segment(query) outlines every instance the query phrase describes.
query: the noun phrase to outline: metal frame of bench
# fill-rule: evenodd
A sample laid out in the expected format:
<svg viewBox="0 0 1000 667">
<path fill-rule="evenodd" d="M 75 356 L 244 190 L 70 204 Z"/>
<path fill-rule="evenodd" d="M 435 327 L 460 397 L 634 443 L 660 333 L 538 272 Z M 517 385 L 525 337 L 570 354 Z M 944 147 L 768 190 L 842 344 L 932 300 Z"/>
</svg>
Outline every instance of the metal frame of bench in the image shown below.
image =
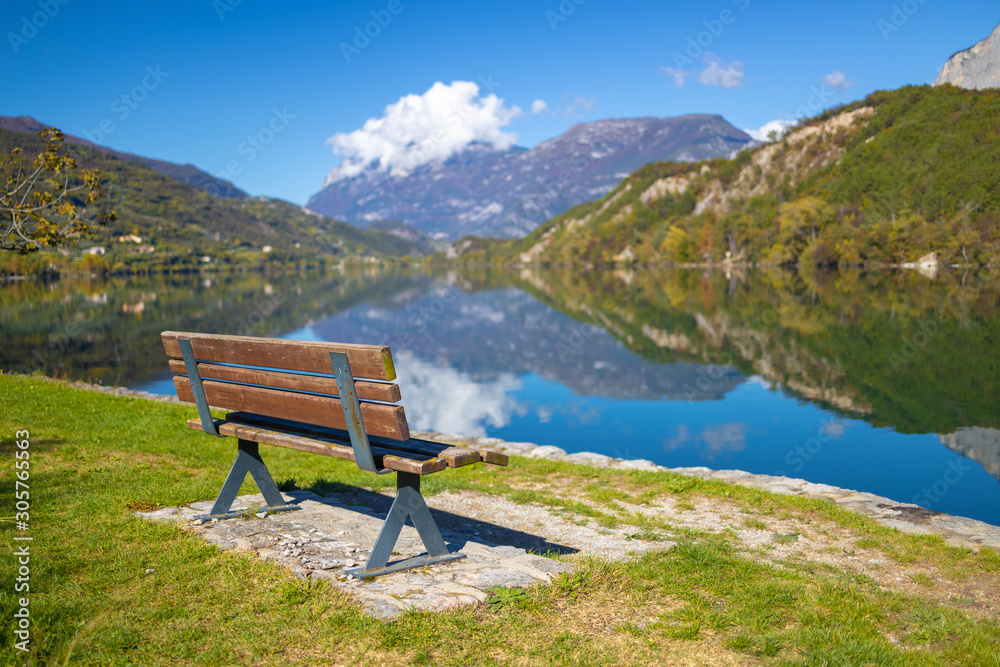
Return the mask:
<svg viewBox="0 0 1000 667">
<path fill-rule="evenodd" d="M 260 455 L 258 443 L 238 438 L 238 451 L 237 456 L 209 513 L 194 517 L 200 520 L 222 519 L 243 516 L 244 512 L 230 512 L 231 507 L 246 476 L 249 472 L 264 497 L 268 513 L 302 509 L 296 505 L 286 504 Z M 182 338 L 179 341 L 183 359 L 191 384 L 201 423 L 205 432 L 216 437 L 225 437 L 218 432 L 208 404 L 190 339 Z"/>
<path fill-rule="evenodd" d="M 342 352 L 330 352 L 331 369 L 337 385 L 337 394 L 342 406 L 354 459 L 361 470 L 381 475 L 396 471 L 397 492 L 365 566 L 344 571 L 359 578 L 369 578 L 403 570 L 465 558 L 465 554 L 449 551 L 420 491 L 420 474 L 376 467 L 348 355 Z M 194 517 L 202 520 L 223 519 L 246 515 L 246 511 L 229 511 L 248 472 L 265 498 L 267 513 L 302 509 L 296 505 L 285 502 L 258 451 L 258 442 L 238 436 L 237 456 L 209 513 Z M 220 437 L 237 433 L 221 434 L 218 425 L 231 425 L 223 420 L 218 423 L 212 417 L 190 338 L 178 333 L 178 342 L 200 420 L 189 422 L 189 426 L 200 427 L 208 434 Z M 407 518 L 411 520 L 428 553 L 389 564 L 389 559 Z M 506 457 L 485 453 L 481 460 L 506 465 Z"/>
</svg>

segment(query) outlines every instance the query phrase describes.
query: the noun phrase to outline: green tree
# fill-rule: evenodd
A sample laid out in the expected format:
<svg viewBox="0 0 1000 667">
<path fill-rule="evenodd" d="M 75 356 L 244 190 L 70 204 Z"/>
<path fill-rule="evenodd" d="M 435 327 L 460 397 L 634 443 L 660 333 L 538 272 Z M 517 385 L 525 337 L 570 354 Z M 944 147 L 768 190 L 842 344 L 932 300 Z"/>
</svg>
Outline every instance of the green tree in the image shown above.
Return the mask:
<svg viewBox="0 0 1000 667">
<path fill-rule="evenodd" d="M 689 262 L 694 260 L 694 244 L 689 234 L 684 228 L 679 225 L 674 225 L 670 229 L 661 246 L 661 250 L 664 256 L 668 261 L 677 262 Z"/>
<path fill-rule="evenodd" d="M 821 230 L 829 224 L 833 218 L 832 207 L 824 201 L 814 196 L 806 196 L 799 199 L 781 204 L 776 219 L 779 231 L 777 242 L 771 248 L 770 259 L 778 263 L 794 263 L 808 245 L 815 242 Z"/>
<path fill-rule="evenodd" d="M 27 164 L 20 148 L 14 147 L 6 161 L 0 161 L 0 174 L 4 179 L 4 186 L 0 193 L 0 249 L 27 253 L 46 247 L 62 245 L 88 231 L 96 224 L 103 226 L 116 219 L 112 211 L 95 211 L 93 205 L 105 195 L 102 173 L 98 170 L 79 168 L 73 157 L 63 150 L 64 134 L 53 126 L 37 133 L 48 141 L 48 145 L 31 164 Z"/>
</svg>

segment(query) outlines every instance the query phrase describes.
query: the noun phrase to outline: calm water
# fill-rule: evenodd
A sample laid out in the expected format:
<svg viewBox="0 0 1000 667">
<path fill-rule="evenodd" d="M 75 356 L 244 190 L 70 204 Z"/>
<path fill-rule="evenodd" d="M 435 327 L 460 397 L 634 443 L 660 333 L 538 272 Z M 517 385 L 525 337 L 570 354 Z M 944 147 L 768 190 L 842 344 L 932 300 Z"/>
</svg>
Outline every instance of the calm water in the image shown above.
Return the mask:
<svg viewBox="0 0 1000 667">
<path fill-rule="evenodd" d="M 996 352 L 1000 336 L 1000 286 L 961 276 L 931 279 L 909 274 L 833 274 L 807 278 L 784 273 L 734 276 L 681 272 L 644 274 L 593 272 L 447 275 L 443 277 L 363 274 L 331 277 L 271 278 L 255 275 L 224 279 L 185 278 L 110 282 L 17 283 L 0 286 L 0 361 L 5 370 L 34 371 L 173 394 L 158 334 L 167 329 L 278 336 L 306 340 L 390 344 L 393 350 L 408 419 L 413 428 L 527 441 L 627 458 L 645 458 L 667 466 L 703 466 L 791 476 L 865 491 L 1000 525 L 1000 374 Z"/>
</svg>

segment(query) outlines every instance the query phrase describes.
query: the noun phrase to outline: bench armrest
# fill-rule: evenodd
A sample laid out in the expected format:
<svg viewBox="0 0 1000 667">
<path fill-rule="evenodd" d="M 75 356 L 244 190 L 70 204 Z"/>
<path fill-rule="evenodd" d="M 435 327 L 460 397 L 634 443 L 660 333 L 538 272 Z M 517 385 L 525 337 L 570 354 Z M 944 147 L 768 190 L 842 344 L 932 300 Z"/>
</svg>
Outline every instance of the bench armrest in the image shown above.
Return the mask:
<svg viewBox="0 0 1000 667">
<path fill-rule="evenodd" d="M 204 390 L 201 378 L 193 352 L 191 341 L 185 337 L 178 340 L 199 414 L 204 432 L 219 437 L 223 437 L 218 432 L 211 416 L 210 410 Z"/>
<path fill-rule="evenodd" d="M 348 431 L 354 452 L 355 461 L 361 470 L 378 474 L 385 474 L 393 471 L 386 468 L 379 469 L 375 466 L 368 437 L 361 414 L 361 407 L 356 393 L 354 380 L 347 353 L 330 352 L 333 371 L 337 384 L 339 397 L 344 413 Z"/>
</svg>

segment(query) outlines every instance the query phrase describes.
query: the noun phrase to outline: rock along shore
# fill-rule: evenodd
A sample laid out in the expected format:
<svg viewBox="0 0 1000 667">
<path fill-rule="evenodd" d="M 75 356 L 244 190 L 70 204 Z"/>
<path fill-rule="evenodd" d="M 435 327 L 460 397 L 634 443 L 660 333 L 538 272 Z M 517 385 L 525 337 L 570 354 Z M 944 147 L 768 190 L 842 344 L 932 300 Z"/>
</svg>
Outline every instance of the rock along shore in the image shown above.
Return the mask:
<svg viewBox="0 0 1000 667">
<path fill-rule="evenodd" d="M 415 432 L 413 436 L 457 445 L 467 443 L 513 455 L 562 461 L 601 468 L 632 470 L 662 471 L 756 488 L 783 495 L 792 495 L 829 500 L 843 507 L 869 517 L 884 525 L 912 534 L 937 535 L 950 545 L 978 549 L 983 546 L 1000 549 L 1000 527 L 964 517 L 950 515 L 868 493 L 792 478 L 751 473 L 738 470 L 714 470 L 704 467 L 671 468 L 660 466 L 649 460 L 624 460 L 590 452 L 569 453 L 558 447 L 518 442 L 508 442 L 493 438 L 481 438 L 439 433 Z"/>
</svg>

